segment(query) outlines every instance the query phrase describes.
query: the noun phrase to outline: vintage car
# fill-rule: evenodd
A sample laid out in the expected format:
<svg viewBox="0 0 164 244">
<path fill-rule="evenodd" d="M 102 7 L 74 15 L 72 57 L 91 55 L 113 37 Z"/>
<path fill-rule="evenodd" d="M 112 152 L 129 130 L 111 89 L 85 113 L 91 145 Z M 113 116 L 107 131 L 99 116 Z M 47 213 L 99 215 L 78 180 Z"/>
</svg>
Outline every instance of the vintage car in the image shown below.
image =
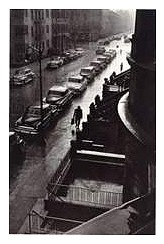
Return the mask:
<svg viewBox="0 0 164 244">
<path fill-rule="evenodd" d="M 71 90 L 73 92 L 74 96 L 79 95 L 85 90 L 86 90 L 87 86 L 87 78 L 86 80 L 83 76 L 79 75 L 75 75 L 77 76 L 72 76 L 68 78 L 67 86 L 69 90 Z"/>
<path fill-rule="evenodd" d="M 33 72 L 32 71 L 30 68 L 23 68 L 16 70 L 14 75 L 12 76 L 10 82 L 11 80 L 11 85 L 25 85 L 25 84 L 30 82 L 31 81 L 35 78 L 35 73 Z"/>
<path fill-rule="evenodd" d="M 67 51 L 68 56 L 69 54 L 70 61 L 72 61 L 78 58 L 79 56 L 75 49 L 70 49 L 68 50 Z"/>
<path fill-rule="evenodd" d="M 61 66 L 63 65 L 63 59 L 60 57 L 58 56 L 53 58 L 49 61 L 48 61 L 47 65 L 47 69 L 56 69 Z"/>
<path fill-rule="evenodd" d="M 98 74 L 103 70 L 102 62 L 100 61 L 95 60 L 90 62 L 90 66 L 91 66 L 95 67 L 95 71 L 97 75 Z"/>
<path fill-rule="evenodd" d="M 112 60 L 115 56 L 116 58 L 116 50 L 114 49 L 110 49 L 108 50 L 102 55 L 106 56 L 110 56 Z"/>
<path fill-rule="evenodd" d="M 102 61 L 107 64 L 109 64 L 111 61 L 111 56 L 109 56 L 105 55 L 107 56 L 103 55 L 101 57 L 100 55 L 97 59 L 97 60 Z"/>
<path fill-rule="evenodd" d="M 107 60 L 105 56 L 100 56 L 102 57 L 98 57 L 97 60 L 98 62 L 99 60 L 102 64 L 103 69 L 107 67 Z"/>
<path fill-rule="evenodd" d="M 33 135 L 37 135 L 42 132 L 42 130 L 48 127 L 53 119 L 58 115 L 58 111 L 56 107 L 54 106 L 50 106 L 49 104 L 43 103 L 42 117 L 41 114 L 41 106 L 39 105 L 34 105 L 27 107 L 24 114 L 16 121 L 15 126 L 15 131 L 22 134 Z"/>
<path fill-rule="evenodd" d="M 98 46 L 96 50 L 96 54 L 103 54 L 106 50 L 104 46 Z"/>
<path fill-rule="evenodd" d="M 54 85 L 54 86 L 50 88 L 46 97 L 46 100 L 45 98 L 46 103 L 48 103 L 52 105 L 56 105 L 56 106 L 58 110 L 58 111 L 62 110 L 65 106 L 71 103 L 73 98 L 73 94 L 72 91 L 71 91 L 65 86 L 58 85 Z"/>
<path fill-rule="evenodd" d="M 84 49 L 79 47 L 75 49 L 75 50 L 79 57 L 81 57 L 84 53 Z"/>
<path fill-rule="evenodd" d="M 88 79 L 86 80 L 89 82 L 91 82 L 93 80 L 96 74 L 95 67 L 93 66 L 86 66 L 88 67 L 81 68 L 80 75 Z"/>
</svg>

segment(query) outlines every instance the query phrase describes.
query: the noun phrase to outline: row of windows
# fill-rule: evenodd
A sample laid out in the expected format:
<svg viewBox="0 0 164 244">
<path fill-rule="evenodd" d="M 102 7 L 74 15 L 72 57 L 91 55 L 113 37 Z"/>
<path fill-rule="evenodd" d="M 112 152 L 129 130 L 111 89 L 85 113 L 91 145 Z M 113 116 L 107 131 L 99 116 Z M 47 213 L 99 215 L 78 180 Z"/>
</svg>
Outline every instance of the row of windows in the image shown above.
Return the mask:
<svg viewBox="0 0 164 244">
<path fill-rule="evenodd" d="M 41 9 L 40 10 L 34 9 L 35 10 L 30 10 L 31 18 L 33 19 L 37 19 L 35 20 L 40 19 L 44 19 L 45 17 L 48 18 L 50 17 L 50 10 L 48 9 L 45 10 Z M 25 17 L 28 17 L 29 16 L 29 12 L 28 9 L 26 9 L 24 10 L 25 14 Z"/>
<path fill-rule="evenodd" d="M 38 49 L 41 43 L 41 47 L 42 49 L 49 48 L 50 48 L 50 42 L 48 38 L 46 41 L 42 41 L 40 44 L 40 42 L 36 42 L 33 44 L 31 45 L 34 47 Z"/>
<path fill-rule="evenodd" d="M 51 27 L 48 25 L 42 26 L 44 25 L 39 26 L 41 25 L 34 25 L 36 26 L 31 26 L 31 34 L 33 38 L 36 35 L 43 34 L 41 35 L 45 34 L 49 34 L 50 33 L 50 29 Z M 15 28 L 15 33 L 16 37 L 17 35 L 21 35 L 28 34 L 29 33 L 29 29 L 28 25 L 20 25 Z M 59 24 L 55 26 L 53 24 L 52 28 L 53 27 L 53 33 L 57 32 L 58 33 L 63 33 L 68 32 L 68 25 L 63 24 Z"/>
<path fill-rule="evenodd" d="M 61 9 L 56 9 L 54 10 L 53 8 L 52 13 L 52 18 L 67 18 L 71 13 L 72 15 L 72 11 L 71 10 Z"/>
<path fill-rule="evenodd" d="M 70 12 L 72 16 L 72 12 L 69 11 L 71 10 L 59 9 L 53 10 L 51 11 L 53 12 L 49 12 L 52 10 L 47 9 L 46 10 L 40 9 L 41 10 L 35 9 L 31 10 L 30 9 L 31 14 L 31 18 L 34 19 L 44 19 L 45 17 L 48 18 L 50 17 L 55 18 L 67 18 L 70 14 Z M 28 9 L 26 9 L 24 10 L 25 14 L 25 18 L 26 17 L 30 16 L 29 13 Z"/>
<path fill-rule="evenodd" d="M 56 24 L 58 25 L 53 25 L 52 28 L 53 33 L 65 33 L 69 32 L 69 26 L 66 24 Z"/>
<path fill-rule="evenodd" d="M 46 33 L 48 34 L 50 30 L 49 25 L 43 26 L 38 26 L 40 25 L 37 26 L 36 24 L 35 28 L 32 26 L 31 27 L 31 35 L 34 36 L 34 30 L 35 30 L 35 34 L 40 34 L 40 31 L 42 35 L 43 34 L 45 33 L 45 29 L 46 29 Z"/>
</svg>

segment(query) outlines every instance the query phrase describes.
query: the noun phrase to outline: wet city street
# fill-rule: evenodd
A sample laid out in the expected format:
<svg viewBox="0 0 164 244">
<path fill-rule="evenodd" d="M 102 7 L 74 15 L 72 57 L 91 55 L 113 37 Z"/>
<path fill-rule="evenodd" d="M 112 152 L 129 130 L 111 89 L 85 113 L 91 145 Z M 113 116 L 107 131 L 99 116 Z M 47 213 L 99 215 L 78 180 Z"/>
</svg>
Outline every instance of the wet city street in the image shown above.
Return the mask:
<svg viewBox="0 0 164 244">
<path fill-rule="evenodd" d="M 126 59 L 126 54 L 130 52 L 130 43 L 124 43 L 123 40 L 114 40 L 105 48 L 116 48 L 118 44 L 117 55 L 102 73 L 95 77 L 94 81 L 90 84 L 81 96 L 74 99 L 72 103 L 52 125 L 43 135 L 44 139 L 43 141 L 38 140 L 27 141 L 25 148 L 25 156 L 18 161 L 20 162 L 13 162 L 13 165 L 10 165 L 10 233 L 17 233 L 19 230 L 30 210 L 35 203 L 37 199 L 45 196 L 47 184 L 54 173 L 60 162 L 70 147 L 70 141 L 72 138 L 72 126 L 70 122 L 75 108 L 80 105 L 83 110 L 83 121 L 86 121 L 87 115 L 89 112 L 89 106 L 97 94 L 102 95 L 102 85 L 106 76 L 108 79 L 114 70 L 118 75 L 120 72 L 120 65 L 123 61 L 123 71 L 128 69 L 129 65 Z M 79 73 L 81 68 L 89 65 L 90 61 L 96 60 L 96 55 L 95 51 L 96 47 L 96 43 L 92 43 L 84 46 L 85 52 L 83 56 L 76 60 L 59 68 L 59 69 L 50 71 L 45 68 L 47 60 L 42 60 L 43 78 L 43 96 L 46 96 L 48 89 L 56 83 L 64 84 L 69 76 Z M 27 106 L 34 104 L 39 101 L 39 80 L 37 77 L 34 81 L 22 87 L 15 87 L 10 89 L 10 130 L 12 130 L 15 122 L 22 114 Z M 38 63 L 29 65 L 37 75 L 38 73 L 39 67 Z M 122 53 L 120 53 L 120 49 L 122 49 Z"/>
</svg>

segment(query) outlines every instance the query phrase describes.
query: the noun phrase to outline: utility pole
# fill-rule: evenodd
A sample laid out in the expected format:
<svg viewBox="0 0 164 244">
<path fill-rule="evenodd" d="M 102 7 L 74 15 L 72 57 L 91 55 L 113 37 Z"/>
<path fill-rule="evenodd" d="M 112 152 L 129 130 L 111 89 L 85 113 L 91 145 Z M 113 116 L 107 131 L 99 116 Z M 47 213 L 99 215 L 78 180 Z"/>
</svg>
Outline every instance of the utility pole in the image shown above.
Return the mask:
<svg viewBox="0 0 164 244">
<path fill-rule="evenodd" d="M 39 76 L 40 92 L 40 110 L 41 124 L 43 121 L 43 99 L 42 92 L 43 94 L 42 87 L 42 61 L 41 63 L 42 59 L 42 54 L 41 41 L 39 44 L 39 49 L 32 46 L 28 46 L 29 49 L 31 49 L 38 54 L 39 68 Z"/>
<path fill-rule="evenodd" d="M 41 119 L 41 125 L 43 121 L 43 99 L 42 92 L 43 94 L 42 89 L 42 64 L 41 59 L 42 61 L 42 57 L 41 42 L 39 45 L 39 76 L 40 80 L 39 78 L 40 84 L 40 105 Z"/>
</svg>

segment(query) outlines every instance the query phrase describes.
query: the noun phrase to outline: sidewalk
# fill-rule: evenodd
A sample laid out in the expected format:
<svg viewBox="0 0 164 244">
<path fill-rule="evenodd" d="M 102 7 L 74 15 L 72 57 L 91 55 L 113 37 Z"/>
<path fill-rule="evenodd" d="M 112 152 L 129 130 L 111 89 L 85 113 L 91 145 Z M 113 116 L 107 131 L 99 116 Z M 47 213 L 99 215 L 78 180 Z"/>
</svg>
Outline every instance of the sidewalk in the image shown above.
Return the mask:
<svg viewBox="0 0 164 244">
<path fill-rule="evenodd" d="M 32 208 L 32 210 L 37 212 L 40 215 L 46 216 L 47 213 L 44 209 L 44 198 L 38 198 L 35 204 Z M 30 225 L 32 225 L 32 224 L 30 220 L 31 220 L 29 215 L 28 214 L 21 228 L 19 229 L 18 234 L 31 234 L 31 227 L 34 227 Z M 36 230 L 37 232 L 37 229 Z"/>
</svg>

